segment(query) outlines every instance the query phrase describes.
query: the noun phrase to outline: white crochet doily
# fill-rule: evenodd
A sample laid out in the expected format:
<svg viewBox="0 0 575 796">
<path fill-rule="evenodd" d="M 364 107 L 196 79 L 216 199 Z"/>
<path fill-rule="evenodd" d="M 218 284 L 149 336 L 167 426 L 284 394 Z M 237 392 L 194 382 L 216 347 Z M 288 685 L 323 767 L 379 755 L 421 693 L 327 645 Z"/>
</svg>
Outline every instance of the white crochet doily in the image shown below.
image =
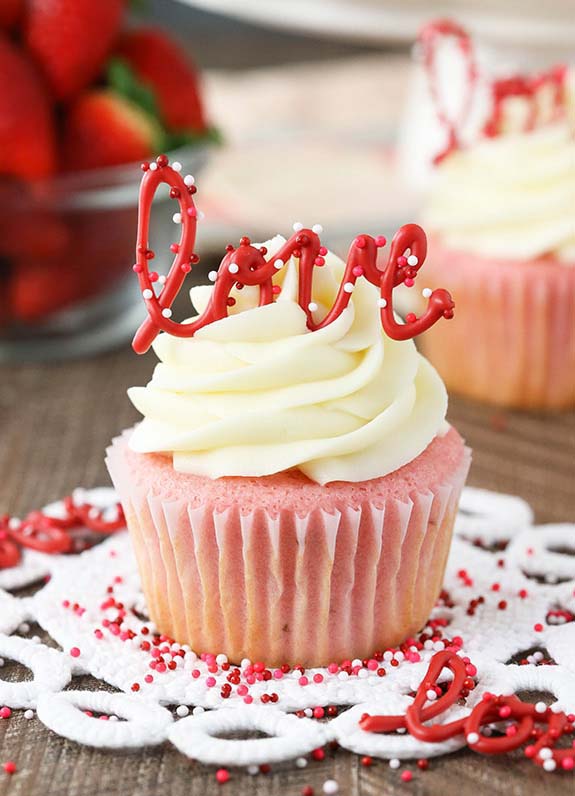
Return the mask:
<svg viewBox="0 0 575 796">
<path fill-rule="evenodd" d="M 32 671 L 32 679 L 15 682 L 0 681 L 0 706 L 37 711 L 38 718 L 55 733 L 79 743 L 99 747 L 136 749 L 168 740 L 187 756 L 210 764 L 251 766 L 301 757 L 331 741 L 362 755 L 404 759 L 444 754 L 465 745 L 462 737 L 435 744 L 423 743 L 400 731 L 386 735 L 364 732 L 357 723 L 362 714 L 403 714 L 425 674 L 431 656 L 445 645 L 439 637 L 463 639 L 460 655 L 469 657 L 476 668 L 477 687 L 470 692 L 465 705 L 455 706 L 435 721 L 449 721 L 469 713 L 484 692 L 509 694 L 528 689 L 549 692 L 556 701 L 553 708 L 575 713 L 575 524 L 533 525 L 531 508 L 518 498 L 466 487 L 463 495 L 442 596 L 431 618 L 437 622 L 420 650 L 386 651 L 381 661 L 351 661 L 351 674 L 335 667 L 285 673 L 272 669 L 271 676 L 246 660 L 229 666 L 224 655 L 201 660 L 191 649 L 158 640 L 148 619 L 128 535 L 124 530 L 81 555 L 55 556 L 26 551 L 19 566 L 0 571 L 0 659 L 16 660 Z M 65 690 L 75 675 L 90 674 L 122 692 Z M 78 497 L 102 508 L 115 505 L 116 497 L 111 488 L 82 492 Z M 41 580 L 47 581 L 32 597 L 17 597 L 9 592 Z M 30 622 L 37 622 L 56 643 L 49 646 L 31 635 Z M 267 737 L 236 739 L 257 729 Z M 56 514 L 63 509 L 57 502 L 47 510 Z"/>
</svg>

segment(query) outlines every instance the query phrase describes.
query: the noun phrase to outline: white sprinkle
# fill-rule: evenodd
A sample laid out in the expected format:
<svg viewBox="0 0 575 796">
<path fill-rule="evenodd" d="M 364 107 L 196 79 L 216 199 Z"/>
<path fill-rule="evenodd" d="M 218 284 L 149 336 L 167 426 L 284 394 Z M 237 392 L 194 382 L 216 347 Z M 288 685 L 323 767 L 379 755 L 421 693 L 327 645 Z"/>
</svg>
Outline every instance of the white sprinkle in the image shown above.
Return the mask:
<svg viewBox="0 0 575 796">
<path fill-rule="evenodd" d="M 397 733 L 401 735 L 406 733 L 407 731 L 408 730 L 404 727 L 398 727 L 396 731 Z"/>
<path fill-rule="evenodd" d="M 110 715 L 108 719 L 109 721 L 113 722 L 117 722 L 119 721 L 119 717 L 115 715 Z"/>
<path fill-rule="evenodd" d="M 20 633 L 28 633 L 30 630 L 30 625 L 25 622 L 20 625 L 18 629 Z"/>
<path fill-rule="evenodd" d="M 216 664 L 220 666 L 228 662 L 228 658 L 225 654 L 221 653 L 216 656 Z"/>
<path fill-rule="evenodd" d="M 538 755 L 542 760 L 546 760 L 552 758 L 553 754 L 552 749 L 548 747 L 544 747 L 539 751 Z"/>
<path fill-rule="evenodd" d="M 276 269 L 278 270 L 284 267 L 284 261 L 280 259 L 276 259 L 273 264 Z"/>
<path fill-rule="evenodd" d="M 323 785 L 323 793 L 329 795 L 337 794 L 339 791 L 339 787 L 338 783 L 334 780 L 326 780 Z"/>
<path fill-rule="evenodd" d="M 234 274 L 239 272 L 239 267 L 237 263 L 230 263 L 228 269 L 230 273 Z"/>
<path fill-rule="evenodd" d="M 407 257 L 407 261 L 408 265 L 413 267 L 418 265 L 418 259 L 415 255 L 411 255 Z"/>
<path fill-rule="evenodd" d="M 178 717 L 183 718 L 189 715 L 189 707 L 185 705 L 179 705 L 176 710 L 176 715 L 177 713 Z"/>
<path fill-rule="evenodd" d="M 468 744 L 472 745 L 477 743 L 479 740 L 479 734 L 474 732 L 470 732 L 466 737 L 466 740 Z"/>
<path fill-rule="evenodd" d="M 172 164 L 172 169 L 176 172 L 180 172 L 182 169 L 182 165 L 180 162 L 176 161 L 175 160 Z"/>
<path fill-rule="evenodd" d="M 158 169 L 158 167 L 157 163 L 153 162 L 151 164 L 150 162 L 149 169 L 152 171 L 154 171 Z"/>
<path fill-rule="evenodd" d="M 303 228 L 303 224 L 299 222 L 295 222 L 293 225 L 293 230 L 296 232 L 298 232 L 302 230 Z"/>
<path fill-rule="evenodd" d="M 540 701 L 535 704 L 534 708 L 537 713 L 545 713 L 547 709 L 547 705 L 544 702 Z"/>
<path fill-rule="evenodd" d="M 389 760 L 389 767 L 395 770 L 399 768 L 401 764 L 399 759 L 395 758 L 393 758 Z"/>
<path fill-rule="evenodd" d="M 202 706 L 195 706 L 192 711 L 192 713 L 194 716 L 202 714 L 206 711 L 205 710 Z"/>
<path fill-rule="evenodd" d="M 548 772 L 553 772 L 556 768 L 556 761 L 553 759 L 548 759 L 544 761 L 543 766 L 544 770 Z"/>
<path fill-rule="evenodd" d="M 37 644 L 41 642 L 41 640 L 39 636 L 36 635 L 32 637 L 31 640 L 33 643 Z"/>
<path fill-rule="evenodd" d="M 436 690 L 431 689 L 426 692 L 426 696 L 428 700 L 433 701 L 437 699 L 437 695 L 435 691 Z"/>
<path fill-rule="evenodd" d="M 306 708 L 305 710 L 304 708 L 304 713 L 307 718 L 312 718 L 313 716 L 313 712 L 311 708 Z"/>
<path fill-rule="evenodd" d="M 316 224 L 312 226 L 312 231 L 317 234 L 320 235 L 323 233 L 323 229 L 322 225 L 318 224 Z"/>
<path fill-rule="evenodd" d="M 308 305 L 308 309 L 310 312 L 314 312 L 317 311 L 318 307 L 317 303 L 312 301 Z"/>
<path fill-rule="evenodd" d="M 337 675 L 338 679 L 342 681 L 344 681 L 348 679 L 349 678 L 349 674 L 346 671 L 342 670 Z"/>
<path fill-rule="evenodd" d="M 191 175 L 189 174 L 184 177 L 184 184 L 189 187 L 195 183 L 195 178 Z"/>
<path fill-rule="evenodd" d="M 384 651 L 383 660 L 386 661 L 391 661 L 393 658 L 393 653 L 390 651 L 386 651 L 385 653 Z"/>
<path fill-rule="evenodd" d="M 400 661 L 401 662 L 405 660 L 405 656 L 403 652 L 399 650 L 400 651 L 395 652 L 394 656 L 396 660 Z"/>
<path fill-rule="evenodd" d="M 161 313 L 164 318 L 170 318 L 172 315 L 172 310 L 169 308 L 164 308 Z"/>
<path fill-rule="evenodd" d="M 429 288 L 425 288 L 422 290 L 422 294 L 424 298 L 429 298 L 432 294 L 432 290 Z"/>
<path fill-rule="evenodd" d="M 357 676 L 361 679 L 364 679 L 368 677 L 370 673 L 368 669 L 365 668 L 361 668 L 358 672 Z"/>
<path fill-rule="evenodd" d="M 35 716 L 35 714 L 33 710 L 29 709 L 24 712 L 24 717 L 26 720 L 30 720 L 34 718 Z"/>
<path fill-rule="evenodd" d="M 300 757 L 296 759 L 295 763 L 298 768 L 303 768 L 307 767 L 308 763 L 307 759 L 304 757 Z"/>
<path fill-rule="evenodd" d="M 562 711 L 561 707 L 558 702 L 554 703 L 550 706 L 551 713 L 561 713 Z"/>
<path fill-rule="evenodd" d="M 4 666 L 5 664 L 5 660 L 2 658 L 0 658 L 0 668 Z"/>
<path fill-rule="evenodd" d="M 379 308 L 385 308 L 387 305 L 387 300 L 384 298 L 379 298 L 377 304 Z"/>
<path fill-rule="evenodd" d="M 154 295 L 152 290 L 150 289 L 145 289 L 142 291 L 142 295 L 144 299 L 148 300 L 152 299 L 153 295 Z"/>
<path fill-rule="evenodd" d="M 182 222 L 182 217 L 181 213 L 177 212 L 173 214 L 172 219 L 174 223 L 179 224 Z"/>
<path fill-rule="evenodd" d="M 167 276 L 162 274 L 158 278 L 158 282 L 162 285 L 164 285 L 166 282 Z"/>
<path fill-rule="evenodd" d="M 251 765 L 246 768 L 248 775 L 254 776 L 258 774 L 259 772 L 259 766 L 255 765 Z"/>
<path fill-rule="evenodd" d="M 211 270 L 208 274 L 208 278 L 210 281 L 215 282 L 217 278 L 218 274 L 219 273 L 215 270 Z"/>
<path fill-rule="evenodd" d="M 350 282 L 346 282 L 343 286 L 344 291 L 348 293 L 352 293 L 354 289 L 354 284 Z"/>
</svg>

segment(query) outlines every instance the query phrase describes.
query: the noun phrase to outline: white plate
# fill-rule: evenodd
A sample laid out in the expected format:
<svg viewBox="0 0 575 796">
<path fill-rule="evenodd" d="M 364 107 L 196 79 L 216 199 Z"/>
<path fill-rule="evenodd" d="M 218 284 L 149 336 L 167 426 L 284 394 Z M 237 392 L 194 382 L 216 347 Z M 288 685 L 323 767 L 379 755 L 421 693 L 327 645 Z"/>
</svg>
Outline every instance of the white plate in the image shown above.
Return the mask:
<svg viewBox="0 0 575 796">
<path fill-rule="evenodd" d="M 557 59 L 574 54 L 575 22 L 572 0 L 548 0 L 543 4 L 538 0 L 484 0 L 448 0 L 442 3 L 440 9 L 426 0 L 297 0 L 179 0 L 184 3 L 210 11 L 277 28 L 357 41 L 372 42 L 406 42 L 413 41 L 419 28 L 424 22 L 437 15 L 455 17 L 475 34 L 493 43 L 505 43 L 514 46 L 554 49 Z"/>
</svg>

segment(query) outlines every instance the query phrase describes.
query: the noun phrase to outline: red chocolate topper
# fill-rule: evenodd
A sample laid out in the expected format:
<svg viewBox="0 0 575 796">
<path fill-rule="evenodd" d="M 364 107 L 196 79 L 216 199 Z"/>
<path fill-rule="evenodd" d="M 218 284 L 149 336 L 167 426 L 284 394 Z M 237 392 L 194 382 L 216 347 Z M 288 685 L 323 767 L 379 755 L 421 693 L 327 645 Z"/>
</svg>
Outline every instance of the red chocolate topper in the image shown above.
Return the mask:
<svg viewBox="0 0 575 796">
<path fill-rule="evenodd" d="M 439 122 L 446 131 L 447 141 L 446 148 L 433 159 L 437 164 L 454 151 L 462 148 L 461 135 L 470 113 L 477 84 L 478 73 L 472 40 L 466 30 L 451 20 L 442 19 L 434 21 L 423 27 L 419 34 L 418 40 L 422 49 L 423 63 L 428 78 L 429 88 Z M 533 130 L 540 120 L 540 108 L 539 103 L 542 91 L 549 90 L 551 99 L 550 120 L 556 120 L 565 112 L 567 67 L 559 65 L 546 71 L 532 75 L 513 75 L 490 82 L 491 106 L 490 114 L 483 127 L 483 134 L 489 138 L 501 134 L 505 102 L 512 97 L 520 97 L 526 102 L 527 111 L 521 131 L 526 132 Z M 463 99 L 458 113 L 451 119 L 443 102 L 436 70 L 438 53 L 446 38 L 454 38 L 462 55 L 466 79 Z"/>
<path fill-rule="evenodd" d="M 327 249 L 321 245 L 318 226 L 310 229 L 294 224 L 295 232 L 273 257 L 266 259 L 266 247 L 253 247 L 248 237 L 241 238 L 238 248 L 229 245 L 215 277 L 215 283 L 209 303 L 204 312 L 190 323 L 179 323 L 171 320 L 171 306 L 193 264 L 200 259 L 194 252 L 197 212 L 193 199 L 196 188 L 191 177 L 181 177 L 179 164 L 174 168 L 169 166 L 167 157 L 161 154 L 155 162 L 141 164 L 144 172 L 141 186 L 137 246 L 137 260 L 133 268 L 137 274 L 149 317 L 142 323 L 133 340 L 133 348 L 138 353 L 145 353 L 160 330 L 178 337 L 192 337 L 200 328 L 225 317 L 235 300 L 230 294 L 233 287 L 258 286 L 260 290 L 260 306 L 272 303 L 275 295 L 272 277 L 292 256 L 299 258 L 299 304 L 306 313 L 308 328 L 313 331 L 324 327 L 336 319 L 348 305 L 357 279 L 362 276 L 380 289 L 379 305 L 382 325 L 387 335 L 396 340 L 410 339 L 426 330 L 440 318 L 453 318 L 454 303 L 449 293 L 443 289 L 430 290 L 427 309 L 419 319 L 411 312 L 403 325 L 395 320 L 392 302 L 392 290 L 401 284 L 411 287 L 426 256 L 427 243 L 424 231 L 416 223 L 402 226 L 393 238 L 386 267 L 381 271 L 377 266 L 377 250 L 386 244 L 385 238 L 364 234 L 356 236 L 350 248 L 343 278 L 333 306 L 319 323 L 313 317 L 312 289 L 314 268 L 324 266 Z M 149 221 L 154 194 L 161 182 L 170 185 L 170 196 L 179 201 L 180 211 L 174 215 L 174 221 L 181 224 L 181 239 L 170 248 L 176 254 L 167 278 L 160 278 L 157 273 L 149 271 L 148 263 L 155 255 L 148 247 Z M 164 284 L 157 296 L 152 285 L 156 280 Z"/>
</svg>

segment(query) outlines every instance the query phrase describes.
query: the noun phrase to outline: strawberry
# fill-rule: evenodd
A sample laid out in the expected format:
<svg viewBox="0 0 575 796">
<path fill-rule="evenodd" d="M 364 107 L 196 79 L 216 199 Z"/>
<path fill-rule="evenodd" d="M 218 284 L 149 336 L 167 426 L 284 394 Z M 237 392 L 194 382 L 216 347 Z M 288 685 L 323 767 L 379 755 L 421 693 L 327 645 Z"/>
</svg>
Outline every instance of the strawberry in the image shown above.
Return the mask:
<svg viewBox="0 0 575 796">
<path fill-rule="evenodd" d="M 0 29 L 9 30 L 15 27 L 21 18 L 24 10 L 24 0 L 0 0 Z"/>
<path fill-rule="evenodd" d="M 28 10 L 24 27 L 24 37 L 26 45 L 42 68 L 57 99 L 66 101 L 72 98 L 98 76 L 112 47 L 120 26 L 125 0 L 28 0 Z"/>
<path fill-rule="evenodd" d="M 161 146 L 163 139 L 163 132 L 156 121 L 135 104 L 109 89 L 99 89 L 86 92 L 80 96 L 71 108 L 65 121 L 64 134 L 64 167 L 68 170 L 83 170 L 139 161 L 151 156 Z"/>
<path fill-rule="evenodd" d="M 0 34 L 0 74 L 2 78 L 2 88 L 0 92 L 0 174 L 11 175 L 28 179 L 43 178 L 52 174 L 55 168 L 55 133 L 54 122 L 48 94 L 33 63 L 4 36 Z"/>
<path fill-rule="evenodd" d="M 82 263 L 74 260 L 68 262 L 58 259 L 30 260 L 13 261 L 12 274 L 8 284 L 7 295 L 10 314 L 14 320 L 25 323 L 36 323 L 53 314 L 88 296 L 91 288 L 86 284 Z"/>
<path fill-rule="evenodd" d="M 139 29 L 125 33 L 121 36 L 115 55 L 128 65 L 138 80 L 152 91 L 162 121 L 167 129 L 173 133 L 187 132 L 202 133 L 206 131 L 206 125 L 201 98 L 197 71 L 187 55 L 177 43 L 165 33 L 157 29 Z"/>
</svg>

